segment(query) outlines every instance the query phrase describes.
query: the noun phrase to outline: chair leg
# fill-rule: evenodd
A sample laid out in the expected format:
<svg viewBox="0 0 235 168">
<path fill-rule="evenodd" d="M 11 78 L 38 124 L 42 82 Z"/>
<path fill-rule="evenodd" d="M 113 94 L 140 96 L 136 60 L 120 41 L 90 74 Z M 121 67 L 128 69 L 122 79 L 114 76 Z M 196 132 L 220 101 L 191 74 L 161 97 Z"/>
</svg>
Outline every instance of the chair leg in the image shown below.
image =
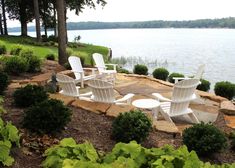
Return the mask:
<svg viewBox="0 0 235 168">
<path fill-rule="evenodd" d="M 169 115 L 161 110 L 160 111 L 160 112 L 166 121 L 173 123 L 174 123 Z"/>
<path fill-rule="evenodd" d="M 84 88 L 84 82 L 85 81 L 81 80 L 81 88 Z"/>
<path fill-rule="evenodd" d="M 188 114 L 191 119 L 194 123 L 199 123 L 199 121 L 195 115 L 194 113 L 190 113 Z"/>
</svg>

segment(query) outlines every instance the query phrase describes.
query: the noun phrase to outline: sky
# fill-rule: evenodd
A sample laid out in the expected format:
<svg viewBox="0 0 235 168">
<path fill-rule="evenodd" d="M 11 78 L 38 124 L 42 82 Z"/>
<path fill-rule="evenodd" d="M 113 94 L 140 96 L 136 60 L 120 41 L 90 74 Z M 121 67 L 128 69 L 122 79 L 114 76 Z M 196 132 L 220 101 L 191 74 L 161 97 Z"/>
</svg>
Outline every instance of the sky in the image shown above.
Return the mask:
<svg viewBox="0 0 235 168">
<path fill-rule="evenodd" d="M 78 16 L 75 15 L 73 10 L 68 12 L 68 22 L 91 21 L 116 22 L 123 21 L 138 21 L 161 20 L 185 20 L 206 19 L 210 18 L 212 19 L 216 18 L 231 17 L 235 17 L 235 0 L 106 0 L 107 5 L 103 7 L 97 7 L 96 10 L 87 8 Z M 8 27 L 14 27 L 19 26 L 19 21 L 8 21 Z M 28 25 L 35 25 L 32 23 Z"/>
</svg>

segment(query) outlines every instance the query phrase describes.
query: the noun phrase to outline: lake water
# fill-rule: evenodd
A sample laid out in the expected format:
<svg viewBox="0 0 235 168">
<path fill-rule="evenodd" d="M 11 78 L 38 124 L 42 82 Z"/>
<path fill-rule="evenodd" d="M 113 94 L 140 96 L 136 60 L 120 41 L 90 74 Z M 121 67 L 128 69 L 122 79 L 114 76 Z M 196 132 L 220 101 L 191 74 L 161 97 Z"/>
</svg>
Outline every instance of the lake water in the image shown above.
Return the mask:
<svg viewBox="0 0 235 168">
<path fill-rule="evenodd" d="M 151 71 L 155 68 L 160 66 L 164 66 L 171 72 L 178 72 L 187 75 L 193 75 L 199 65 L 203 63 L 207 65 L 203 77 L 208 80 L 213 84 L 219 81 L 229 81 L 235 83 L 235 29 L 109 29 L 107 30 L 78 30 L 68 31 L 68 35 L 69 41 L 73 41 L 74 37 L 80 34 L 81 38 L 81 42 L 90 43 L 90 44 L 106 46 L 112 49 L 113 56 L 114 58 L 119 57 L 132 58 L 126 67 L 131 70 L 134 64 L 138 63 L 146 63 Z M 35 36 L 35 32 L 30 32 L 28 35 Z"/>
</svg>

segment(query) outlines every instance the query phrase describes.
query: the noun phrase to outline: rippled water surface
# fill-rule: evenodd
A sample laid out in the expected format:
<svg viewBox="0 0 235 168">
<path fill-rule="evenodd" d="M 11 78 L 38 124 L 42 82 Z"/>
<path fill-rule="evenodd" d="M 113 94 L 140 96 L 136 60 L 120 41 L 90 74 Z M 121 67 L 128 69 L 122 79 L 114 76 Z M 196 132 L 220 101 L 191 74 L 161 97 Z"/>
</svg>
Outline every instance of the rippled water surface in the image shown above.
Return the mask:
<svg viewBox="0 0 235 168">
<path fill-rule="evenodd" d="M 73 41 L 75 36 L 80 35 L 82 42 L 106 46 L 112 48 L 113 57 L 119 57 L 123 56 L 127 58 L 133 57 L 137 60 L 144 61 L 149 67 L 151 72 L 156 66 L 164 66 L 171 72 L 179 72 L 188 75 L 193 75 L 198 66 L 202 63 L 206 63 L 204 78 L 209 80 L 213 84 L 218 81 L 228 80 L 235 83 L 235 29 L 109 29 L 107 30 L 84 30 L 68 31 L 68 36 L 70 41 Z M 131 61 L 127 68 L 132 69 Z M 31 36 L 35 36 L 35 32 L 31 32 Z M 134 65 L 137 62 L 133 62 Z"/>
</svg>

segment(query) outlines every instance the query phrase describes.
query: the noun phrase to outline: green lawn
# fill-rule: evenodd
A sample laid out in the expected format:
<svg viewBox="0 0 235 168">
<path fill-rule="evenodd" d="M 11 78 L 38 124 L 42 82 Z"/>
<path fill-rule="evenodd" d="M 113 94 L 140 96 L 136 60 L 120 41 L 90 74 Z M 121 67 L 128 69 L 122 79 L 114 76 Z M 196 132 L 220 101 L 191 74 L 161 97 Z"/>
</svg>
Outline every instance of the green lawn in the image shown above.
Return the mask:
<svg viewBox="0 0 235 168">
<path fill-rule="evenodd" d="M 0 42 L 4 43 L 6 45 L 7 51 L 9 54 L 11 49 L 14 45 L 19 44 L 25 47 L 33 49 L 35 55 L 43 59 L 47 54 L 51 54 L 52 53 L 56 55 L 57 58 L 58 52 L 58 48 L 53 46 L 38 46 L 30 43 L 35 43 L 36 41 L 36 39 L 31 37 L 11 36 L 0 36 Z M 85 63 L 87 64 L 91 64 L 91 60 L 92 54 L 96 52 L 99 53 L 100 53 L 106 57 L 108 53 L 108 49 L 107 47 L 99 46 L 88 44 L 81 43 L 81 46 L 77 48 L 73 48 L 73 55 L 81 56 L 85 57 Z M 44 44 L 46 43 L 41 43 Z"/>
</svg>

